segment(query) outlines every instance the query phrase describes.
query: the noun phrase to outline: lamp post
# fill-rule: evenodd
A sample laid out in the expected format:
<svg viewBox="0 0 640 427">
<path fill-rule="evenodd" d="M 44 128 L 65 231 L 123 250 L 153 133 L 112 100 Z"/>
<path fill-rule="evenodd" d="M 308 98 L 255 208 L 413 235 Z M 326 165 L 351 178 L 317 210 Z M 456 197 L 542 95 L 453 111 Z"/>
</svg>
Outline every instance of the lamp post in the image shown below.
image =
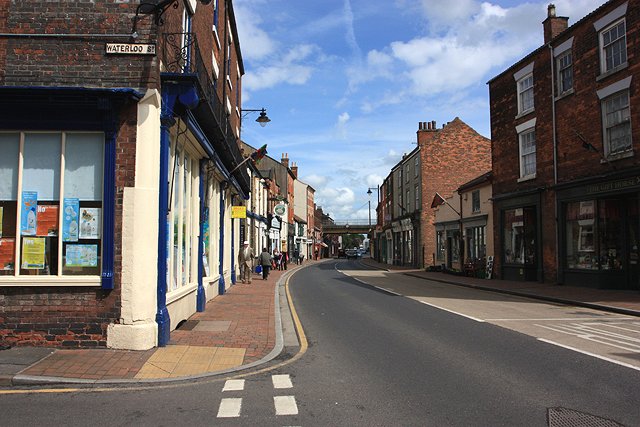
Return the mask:
<svg viewBox="0 0 640 427">
<path fill-rule="evenodd" d="M 371 202 L 370 198 L 373 190 L 377 191 L 378 203 L 379 205 L 379 187 L 369 187 L 367 191 L 367 193 L 369 197 L 368 203 L 369 223 L 369 247 L 370 255 L 373 255 L 373 251 L 371 247 L 371 244 L 373 235 L 371 225 Z M 377 220 L 376 218 L 376 222 L 377 224 Z"/>
<path fill-rule="evenodd" d="M 256 120 L 260 125 L 261 127 L 265 127 L 267 123 L 271 121 L 269 117 L 267 115 L 265 107 L 260 109 L 241 109 L 241 117 L 243 118 L 250 113 L 255 112 L 260 112 L 259 116 Z"/>
</svg>

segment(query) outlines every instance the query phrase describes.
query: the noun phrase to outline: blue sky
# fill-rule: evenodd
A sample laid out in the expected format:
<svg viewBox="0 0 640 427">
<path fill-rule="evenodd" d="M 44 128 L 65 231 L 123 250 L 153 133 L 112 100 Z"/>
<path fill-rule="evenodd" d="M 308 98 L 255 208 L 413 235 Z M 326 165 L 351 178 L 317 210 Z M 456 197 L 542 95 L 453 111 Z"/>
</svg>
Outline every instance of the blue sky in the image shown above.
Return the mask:
<svg viewBox="0 0 640 427">
<path fill-rule="evenodd" d="M 490 125 L 487 81 L 543 43 L 542 21 L 546 18 L 549 1 L 403 0 L 329 0 L 312 2 L 292 0 L 235 0 L 234 5 L 245 69 L 243 81 L 243 107 L 249 109 L 266 108 L 272 122 L 263 128 L 252 122 L 257 116 L 246 116 L 242 139 L 256 148 L 268 143 L 268 155 L 279 160 L 284 152 L 299 168 L 299 179 L 315 188 L 315 202 L 335 219 L 367 219 L 367 189 L 379 185 L 402 156 L 415 148 L 418 122 L 436 120 L 438 127 L 458 116 L 482 135 L 490 138 Z M 559 0 L 554 2 L 558 16 L 568 16 L 571 25 L 601 5 L 604 0 Z M 373 192 L 371 201 L 373 219 L 377 194 Z"/>
</svg>

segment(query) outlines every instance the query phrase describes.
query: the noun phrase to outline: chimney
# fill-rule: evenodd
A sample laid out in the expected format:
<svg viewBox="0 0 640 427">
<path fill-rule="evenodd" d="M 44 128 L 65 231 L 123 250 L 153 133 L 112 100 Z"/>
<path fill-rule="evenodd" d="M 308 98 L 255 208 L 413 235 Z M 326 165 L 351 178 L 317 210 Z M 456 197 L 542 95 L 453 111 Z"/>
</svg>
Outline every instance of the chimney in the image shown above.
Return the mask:
<svg viewBox="0 0 640 427">
<path fill-rule="evenodd" d="M 548 4 L 548 14 L 547 18 L 543 21 L 544 39 L 544 43 L 547 44 L 562 32 L 568 28 L 568 17 L 557 17 L 556 14 L 555 4 Z"/>
<path fill-rule="evenodd" d="M 289 162 L 288 153 L 283 153 L 282 156 L 281 160 L 281 164 L 285 166 L 287 169 L 289 166 Z"/>
<path fill-rule="evenodd" d="M 297 180 L 298 177 L 298 167 L 296 163 L 292 163 L 291 169 L 293 174 Z"/>
</svg>

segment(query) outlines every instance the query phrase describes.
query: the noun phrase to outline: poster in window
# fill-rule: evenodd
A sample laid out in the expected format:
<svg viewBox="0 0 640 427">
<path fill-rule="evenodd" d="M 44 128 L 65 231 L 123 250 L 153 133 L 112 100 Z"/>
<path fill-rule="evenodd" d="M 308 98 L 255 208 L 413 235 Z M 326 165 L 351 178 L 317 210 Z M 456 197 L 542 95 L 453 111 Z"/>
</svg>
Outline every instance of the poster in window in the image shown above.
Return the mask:
<svg viewBox="0 0 640 427">
<path fill-rule="evenodd" d="M 22 269 L 44 269 L 45 265 L 45 238 L 39 237 L 23 237 L 22 248 Z"/>
<path fill-rule="evenodd" d="M 100 239 L 100 208 L 82 208 L 81 211 L 80 220 L 79 239 Z"/>
<path fill-rule="evenodd" d="M 66 245 L 65 258 L 65 267 L 97 267 L 98 263 L 98 245 L 71 244 Z"/>
<path fill-rule="evenodd" d="M 21 221 L 21 235 L 26 236 L 35 236 L 37 231 L 37 192 L 29 191 L 22 191 L 22 198 Z"/>
<path fill-rule="evenodd" d="M 14 262 L 15 242 L 15 238 L 0 238 L 0 270 L 14 270 Z"/>
<path fill-rule="evenodd" d="M 37 208 L 37 236 L 58 236 L 58 219 L 59 207 L 56 205 L 39 205 Z"/>
<path fill-rule="evenodd" d="M 3 215 L 3 207 L 0 207 L 0 238 L 2 237 L 2 233 Z"/>
<path fill-rule="evenodd" d="M 63 241 L 68 242 L 77 242 L 79 234 L 78 225 L 79 217 L 79 199 L 75 198 L 65 198 L 63 206 Z"/>
</svg>

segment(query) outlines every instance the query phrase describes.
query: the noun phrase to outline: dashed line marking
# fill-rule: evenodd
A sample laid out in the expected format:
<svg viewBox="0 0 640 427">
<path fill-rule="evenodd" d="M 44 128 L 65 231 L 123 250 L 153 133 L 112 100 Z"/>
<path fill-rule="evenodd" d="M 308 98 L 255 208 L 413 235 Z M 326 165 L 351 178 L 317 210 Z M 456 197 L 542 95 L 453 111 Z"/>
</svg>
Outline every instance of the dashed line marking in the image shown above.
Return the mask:
<svg viewBox="0 0 640 427">
<path fill-rule="evenodd" d="M 242 398 L 222 398 L 217 416 L 219 418 L 228 418 L 239 417 L 242 405 Z"/>
<path fill-rule="evenodd" d="M 233 380 L 228 380 L 226 381 L 222 391 L 224 392 L 227 391 L 240 391 L 244 390 L 245 383 L 245 379 L 237 379 Z"/>
<path fill-rule="evenodd" d="M 275 407 L 276 415 L 298 415 L 298 410 L 297 405 L 294 396 L 274 396 L 274 403 Z"/>
<path fill-rule="evenodd" d="M 272 380 L 273 386 L 275 389 L 279 389 L 292 388 L 293 386 L 292 382 L 289 375 L 285 374 L 286 375 L 272 375 Z"/>
</svg>

